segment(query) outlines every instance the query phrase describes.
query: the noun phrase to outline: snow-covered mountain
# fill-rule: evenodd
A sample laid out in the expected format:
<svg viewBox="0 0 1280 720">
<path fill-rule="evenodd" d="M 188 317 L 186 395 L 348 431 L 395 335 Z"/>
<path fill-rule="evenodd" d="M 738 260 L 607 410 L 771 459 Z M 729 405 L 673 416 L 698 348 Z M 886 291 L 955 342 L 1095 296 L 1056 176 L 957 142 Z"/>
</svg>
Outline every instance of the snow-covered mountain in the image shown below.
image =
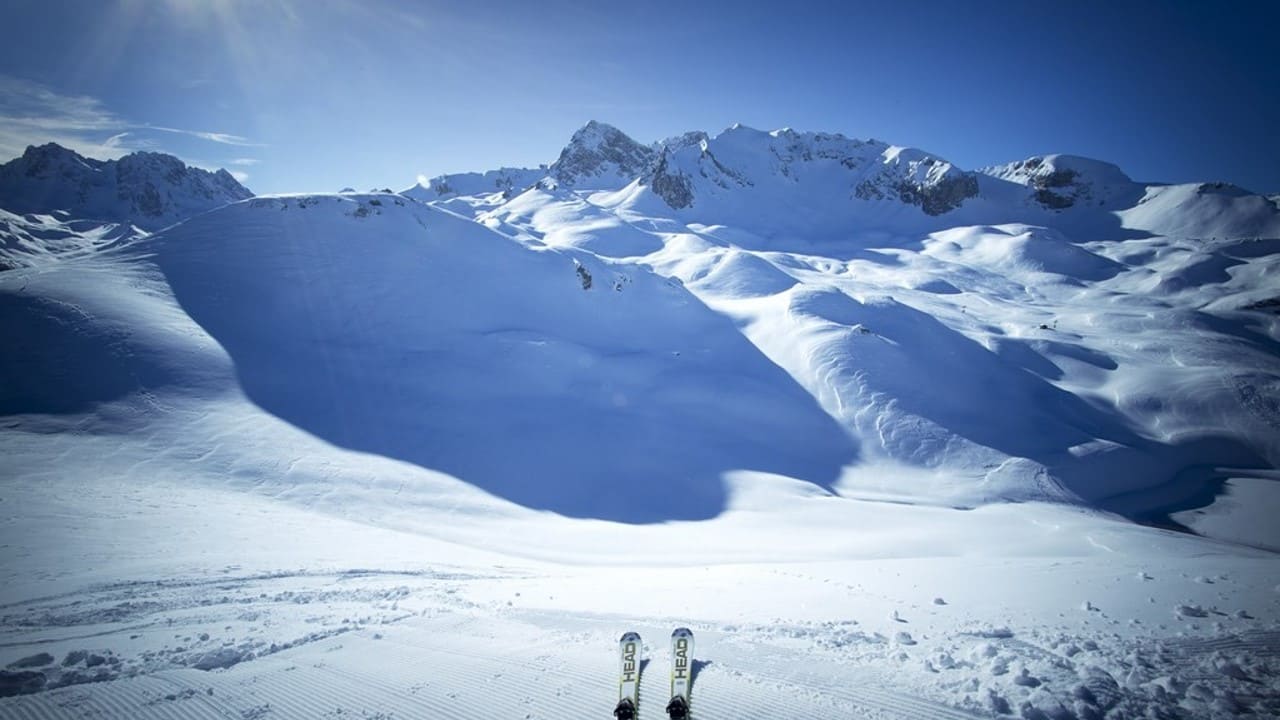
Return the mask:
<svg viewBox="0 0 1280 720">
<path fill-rule="evenodd" d="M 541 169 L 505 169 L 491 172 L 441 176 L 405 192 L 412 197 L 423 199 L 502 192 L 505 200 L 536 184 L 575 190 L 620 190 L 637 180 L 672 210 L 696 209 L 691 213 L 709 217 L 718 213 L 741 214 L 744 208 L 754 207 L 760 220 L 787 207 L 826 204 L 821 216 L 849 217 L 841 208 L 865 210 L 850 200 L 883 201 L 911 206 L 930 216 L 943 214 L 979 192 L 975 176 L 920 150 L 894 147 L 877 141 L 857 141 L 835 134 L 782 131 L 765 133 L 738 125 L 713 138 L 702 132 L 690 132 L 646 147 L 611 125 L 593 121 L 576 131 L 555 162 Z"/>
<path fill-rule="evenodd" d="M 540 182 L 546 186 L 563 186 L 578 189 L 618 189 L 649 171 L 656 155 L 655 149 L 638 143 L 614 127 L 593 120 L 576 132 L 553 163 L 536 168 L 506 168 L 480 173 L 461 173 L 438 176 L 403 193 L 420 201 L 460 196 L 483 196 L 498 193 L 506 200 Z"/>
<path fill-rule="evenodd" d="M 655 149 L 638 143 L 616 128 L 596 121 L 591 121 L 575 133 L 552 166 L 549 174 L 561 184 L 578 189 L 613 189 L 623 186 L 649 171 L 656 155 Z"/>
<path fill-rule="evenodd" d="M 22 156 L 0 166 L 0 208 L 16 214 L 48 214 L 63 212 L 70 218 L 138 226 L 143 230 L 154 231 L 215 207 L 247 198 L 253 195 L 225 170 L 214 172 L 188 166 L 171 155 L 149 152 L 136 152 L 110 162 L 85 157 L 53 143 L 45 145 L 28 147 Z"/>
<path fill-rule="evenodd" d="M 859 230 L 904 233 L 936 231 L 958 226 L 1020 222 L 1051 227 L 1068 233 L 1117 238 L 1143 233 L 1239 237 L 1280 235 L 1280 214 L 1272 199 L 1218 183 L 1171 185 L 1137 183 L 1112 163 L 1056 153 L 968 172 L 929 152 L 829 133 L 782 130 L 764 132 L 736 124 L 714 137 L 698 130 L 643 146 L 612 126 L 594 120 L 576 132 L 554 163 L 537 168 L 514 168 L 440 176 L 403 193 L 423 201 L 464 199 L 458 206 L 491 209 L 532 188 L 625 193 L 612 200 L 641 214 L 669 215 L 683 222 L 744 227 L 773 246 L 793 241 L 840 240 Z"/>
<path fill-rule="evenodd" d="M 663 145 L 663 153 L 648 179 L 655 193 L 673 209 L 766 202 L 770 205 L 807 195 L 809 204 L 832 203 L 835 208 L 854 205 L 851 201 L 891 201 L 915 207 L 928 215 L 939 215 L 955 208 L 979 192 L 975 178 L 947 162 L 918 150 L 894 147 L 873 140 L 860 141 L 826 133 L 798 133 L 789 129 L 766 133 L 737 125 L 712 138 L 702 134 L 687 134 Z"/>
<path fill-rule="evenodd" d="M 697 634 L 694 705 L 698 717 L 1258 717 L 1279 710 L 1276 508 L 1280 507 L 1280 213 L 1273 201 L 1223 184 L 1144 185 L 1108 163 L 1055 154 L 970 172 L 926 152 L 829 134 L 733 127 L 714 137 L 698 131 L 644 146 L 603 123 L 588 123 L 547 167 L 442 176 L 407 191 L 251 197 L 190 214 L 150 235 L 78 220 L 74 212 L 1 207 L 0 236 L 13 261 L 0 274 L 0 458 L 0 546 L 0 715 L 20 717 L 327 716 L 606 716 L 617 696 L 612 650 L 622 630 L 639 629 L 651 657 L 641 697 L 662 697 L 664 633 L 685 624 Z M 116 177 L 119 165 L 66 162 L 3 195 L 27 199 L 60 176 Z"/>
<path fill-rule="evenodd" d="M 1042 157 L 1034 157 L 1009 164 L 982 169 L 982 173 L 1027 187 L 1031 192 L 1030 199 L 1047 209 L 1056 210 L 1085 206 L 1120 208 L 1129 207 L 1141 197 L 1143 189 L 1115 165 L 1086 158 L 1068 155 L 1050 155 Z"/>
</svg>

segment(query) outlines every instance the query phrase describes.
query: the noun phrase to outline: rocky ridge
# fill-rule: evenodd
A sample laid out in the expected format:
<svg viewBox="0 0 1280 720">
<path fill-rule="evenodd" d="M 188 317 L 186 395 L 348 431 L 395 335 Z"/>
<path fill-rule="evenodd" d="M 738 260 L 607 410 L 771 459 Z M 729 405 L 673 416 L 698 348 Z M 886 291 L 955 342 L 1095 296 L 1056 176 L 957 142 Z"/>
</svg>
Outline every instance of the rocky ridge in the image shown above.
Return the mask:
<svg viewBox="0 0 1280 720">
<path fill-rule="evenodd" d="M 53 143 L 29 147 L 22 156 L 0 166 L 0 208 L 19 214 L 45 214 L 64 212 L 71 218 L 133 225 L 148 231 L 157 230 L 204 211 L 254 195 L 225 170 L 214 172 L 188 166 L 172 155 L 150 152 L 136 152 L 116 160 L 104 161 L 84 157 L 73 151 Z"/>
<path fill-rule="evenodd" d="M 582 190 L 618 190 L 638 179 L 674 210 L 692 207 L 701 196 L 779 182 L 793 185 L 818 170 L 839 167 L 845 200 L 897 200 L 933 216 L 948 212 L 979 193 L 975 175 L 921 150 L 894 147 L 876 140 L 853 140 L 838 134 L 780 130 L 768 133 L 737 125 L 714 137 L 697 130 L 645 146 L 611 125 L 592 120 L 574 134 L 555 162 L 537 169 L 509 168 L 489 172 L 440 175 L 407 192 L 420 199 L 502 192 L 506 198 L 536 184 Z"/>
</svg>

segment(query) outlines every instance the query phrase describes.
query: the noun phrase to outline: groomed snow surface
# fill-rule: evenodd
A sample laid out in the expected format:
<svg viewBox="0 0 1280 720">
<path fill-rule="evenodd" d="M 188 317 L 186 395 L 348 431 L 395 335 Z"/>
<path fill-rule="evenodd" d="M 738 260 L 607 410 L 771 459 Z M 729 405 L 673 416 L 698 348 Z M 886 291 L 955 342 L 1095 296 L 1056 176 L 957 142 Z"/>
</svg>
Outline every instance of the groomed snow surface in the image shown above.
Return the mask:
<svg viewBox="0 0 1280 720">
<path fill-rule="evenodd" d="M 1280 372 L 1275 239 L 1228 234 L 1243 199 L 1168 188 L 1105 221 L 1064 211 L 1058 223 L 996 222 L 920 231 L 923 216 L 832 239 L 833 222 L 810 219 L 763 234 L 729 193 L 680 217 L 635 182 L 611 189 L 505 188 L 502 194 L 415 199 L 391 193 L 258 197 L 203 214 L 154 235 L 69 225 L 62 217 L 5 215 L 9 270 L 0 273 L 0 320 L 15 339 L 0 349 L 0 545 L 0 716 L 7 718 L 608 718 L 617 696 L 616 638 L 629 629 L 644 637 L 640 718 L 664 717 L 671 628 L 695 630 L 694 718 L 1184 718 L 1280 716 L 1280 536 L 1276 531 Z M 1249 229 L 1272 227 L 1251 205 Z M 804 226 L 823 227 L 822 240 L 793 234 Z M 1204 238 L 1178 228 L 1224 230 Z"/>
</svg>

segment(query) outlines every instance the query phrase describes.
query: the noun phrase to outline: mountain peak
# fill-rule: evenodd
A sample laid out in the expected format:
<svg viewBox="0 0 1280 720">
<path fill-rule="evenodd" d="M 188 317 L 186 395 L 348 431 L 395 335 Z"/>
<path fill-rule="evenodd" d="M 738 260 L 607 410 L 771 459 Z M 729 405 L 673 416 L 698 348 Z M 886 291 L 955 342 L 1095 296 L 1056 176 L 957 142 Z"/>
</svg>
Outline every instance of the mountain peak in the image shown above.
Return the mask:
<svg viewBox="0 0 1280 720">
<path fill-rule="evenodd" d="M 27 177 L 38 177 L 50 172 L 56 167 L 65 166 L 79 166 L 92 170 L 97 170 L 102 166 L 103 161 L 84 157 L 72 150 L 52 142 L 41 145 L 29 145 L 21 157 L 14 160 L 9 164 L 17 163 L 21 165 L 23 174 Z"/>
<path fill-rule="evenodd" d="M 1132 201 L 1139 186 L 1116 165 L 1090 158 L 1066 154 L 1048 154 L 981 170 L 985 174 L 1032 188 L 1034 201 L 1050 210 L 1061 210 L 1083 204 L 1105 205 L 1120 201 Z"/>
<path fill-rule="evenodd" d="M 218 206 L 250 197 L 252 193 L 224 169 L 212 172 L 187 165 L 178 158 L 164 153 L 139 151 L 114 160 L 95 160 L 53 142 L 37 146 L 29 146 L 21 157 L 0 165 L 0 207 L 15 213 L 49 213 L 65 210 L 73 218 L 132 224 L 146 230 L 156 230 Z"/>
<path fill-rule="evenodd" d="M 581 188 L 612 187 L 627 183 L 644 174 L 654 160 L 655 152 L 653 148 L 640 144 L 612 125 L 595 120 L 591 120 L 576 132 L 550 169 L 550 173 L 562 184 Z"/>
<path fill-rule="evenodd" d="M 623 144 L 628 142 L 635 143 L 630 137 L 613 125 L 595 120 L 591 120 L 573 133 L 565 150 L 572 148 L 598 148 L 604 146 Z"/>
<path fill-rule="evenodd" d="M 575 136 L 583 133 L 596 132 L 600 133 L 615 132 L 620 132 L 616 126 L 597 120 L 591 119 L 575 133 Z"/>
</svg>

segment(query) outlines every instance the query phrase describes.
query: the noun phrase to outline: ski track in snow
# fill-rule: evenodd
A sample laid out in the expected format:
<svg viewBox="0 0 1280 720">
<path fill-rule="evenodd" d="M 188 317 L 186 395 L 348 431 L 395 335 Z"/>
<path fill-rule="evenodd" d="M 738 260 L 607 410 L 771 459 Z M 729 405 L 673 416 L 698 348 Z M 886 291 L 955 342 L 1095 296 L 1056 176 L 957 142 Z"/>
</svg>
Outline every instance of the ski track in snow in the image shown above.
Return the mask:
<svg viewBox="0 0 1280 720">
<path fill-rule="evenodd" d="M 610 640 L 620 621 L 536 613 L 497 617 L 457 608 L 436 608 L 397 618 L 383 618 L 351 629 L 350 634 L 310 637 L 292 647 L 209 673 L 185 668 L 152 671 L 138 677 L 126 662 L 119 672 L 123 679 L 62 687 L 39 695 L 0 700 L 0 709 L 16 718 L 134 717 L 138 718 L 355 717 L 527 718 L 586 717 L 602 714 L 617 699 Z M 911 717 L 968 718 L 976 715 L 859 682 L 853 674 L 847 687 L 836 689 L 803 679 L 803 653 L 780 649 L 754 653 L 723 631 L 698 630 L 709 649 L 695 658 L 694 697 L 695 717 L 711 720 L 747 716 L 803 718 L 847 717 L 886 718 Z M 652 706 L 665 706 L 667 690 L 666 628 L 637 625 L 647 639 L 640 692 L 642 716 L 653 716 Z M 228 579 L 178 585 L 190 589 L 212 584 L 248 597 L 275 578 Z M 49 599 L 51 603 L 102 604 L 99 615 L 118 607 L 119 595 L 91 594 L 87 597 Z M 118 632 L 145 631 L 156 625 L 122 627 Z M 44 610 L 43 603 L 23 603 Z"/>
<path fill-rule="evenodd" d="M 124 583 L 18 602 L 0 608 L 0 649 L 10 656 L 48 652 L 54 657 L 40 668 L 56 687 L 39 694 L 0 698 L 0 716 L 19 718 L 390 718 L 589 717 L 606 715 L 616 699 L 616 638 L 622 629 L 636 629 L 644 640 L 640 696 L 642 718 L 665 704 L 669 678 L 667 635 L 679 619 L 548 610 L 533 596 L 549 589 L 612 584 L 616 578 L 589 571 L 567 583 L 563 575 L 355 569 L 336 573 L 290 572 Z M 1280 630 L 1243 619 L 1198 630 L 1201 617 L 1228 616 L 1215 610 L 1179 609 L 1195 636 L 1127 639 L 1104 630 L 1069 636 L 1044 625 L 1025 631 L 979 622 L 940 632 L 930 629 L 925 608 L 905 608 L 883 622 L 847 620 L 689 621 L 697 637 L 693 691 L 694 718 L 975 718 L 1015 712 L 1025 717 L 1124 717 L 1141 706 L 1160 706 L 1177 718 L 1228 706 L 1264 714 L 1280 709 L 1274 678 L 1280 661 Z M 800 597 L 832 582 L 818 575 L 765 571 L 764 576 L 788 576 Z M 949 602 L 929 606 L 943 613 L 959 611 Z M 679 591 L 678 586 L 658 587 L 658 594 Z"/>
</svg>

